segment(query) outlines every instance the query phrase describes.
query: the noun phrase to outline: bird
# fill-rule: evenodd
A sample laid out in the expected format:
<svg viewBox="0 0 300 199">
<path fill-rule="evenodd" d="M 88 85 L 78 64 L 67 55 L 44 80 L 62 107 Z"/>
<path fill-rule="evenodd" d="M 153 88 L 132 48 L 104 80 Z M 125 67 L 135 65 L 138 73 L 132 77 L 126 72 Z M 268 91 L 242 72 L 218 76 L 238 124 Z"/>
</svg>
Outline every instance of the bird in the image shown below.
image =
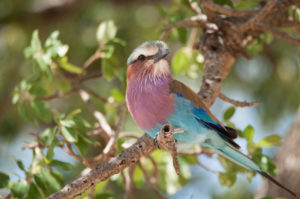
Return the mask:
<svg viewBox="0 0 300 199">
<path fill-rule="evenodd" d="M 198 144 L 201 146 L 214 149 L 220 154 L 232 161 L 245 168 L 258 173 L 285 190 L 294 196 L 297 196 L 294 192 L 287 188 L 261 169 L 253 160 L 239 150 L 240 146 L 233 140 L 238 136 L 236 129 L 223 125 L 211 112 L 194 91 L 183 83 L 172 78 L 170 73 L 169 64 L 166 58 L 170 51 L 166 43 L 162 41 L 158 40 L 156 41 L 147 41 L 135 48 L 128 58 L 127 63 L 127 76 L 126 103 L 131 116 L 139 127 L 154 139 L 164 124 L 169 124 L 176 128 L 182 129 L 184 132 L 179 134 L 175 134 L 174 137 L 179 143 L 193 145 Z"/>
</svg>

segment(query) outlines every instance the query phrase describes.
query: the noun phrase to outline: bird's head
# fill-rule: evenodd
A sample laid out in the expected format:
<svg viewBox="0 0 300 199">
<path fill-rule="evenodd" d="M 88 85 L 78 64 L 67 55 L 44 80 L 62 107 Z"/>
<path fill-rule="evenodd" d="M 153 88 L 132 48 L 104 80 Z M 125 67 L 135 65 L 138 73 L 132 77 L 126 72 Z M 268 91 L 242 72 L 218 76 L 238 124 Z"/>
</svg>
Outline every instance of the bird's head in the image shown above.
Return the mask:
<svg viewBox="0 0 300 199">
<path fill-rule="evenodd" d="M 127 61 L 128 68 L 128 72 L 133 70 L 137 71 L 143 71 L 145 70 L 150 72 L 155 76 L 157 76 L 169 74 L 169 66 L 167 60 L 164 58 L 168 55 L 169 51 L 169 50 L 166 44 L 162 41 L 148 41 L 143 43 L 134 50 L 129 57 Z"/>
</svg>

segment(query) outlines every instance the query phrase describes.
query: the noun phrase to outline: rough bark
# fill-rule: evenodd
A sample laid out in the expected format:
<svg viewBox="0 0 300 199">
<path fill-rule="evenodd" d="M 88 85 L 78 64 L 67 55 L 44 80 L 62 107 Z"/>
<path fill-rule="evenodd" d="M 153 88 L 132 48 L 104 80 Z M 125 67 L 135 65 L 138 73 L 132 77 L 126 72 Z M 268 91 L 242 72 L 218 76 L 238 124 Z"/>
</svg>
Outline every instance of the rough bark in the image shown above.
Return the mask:
<svg viewBox="0 0 300 199">
<path fill-rule="evenodd" d="M 278 175 L 274 178 L 287 187 L 296 192 L 297 196 L 300 197 L 300 152 L 299 148 L 300 138 L 300 107 L 299 107 L 297 115 L 294 122 L 288 132 L 285 138 L 285 141 L 281 147 L 275 158 L 275 160 L 278 170 Z M 260 189 L 254 198 L 259 199 L 265 196 L 282 197 L 289 199 L 295 199 L 295 197 L 291 196 L 289 193 L 284 191 L 279 187 L 268 181 L 266 181 L 264 185 Z"/>
</svg>

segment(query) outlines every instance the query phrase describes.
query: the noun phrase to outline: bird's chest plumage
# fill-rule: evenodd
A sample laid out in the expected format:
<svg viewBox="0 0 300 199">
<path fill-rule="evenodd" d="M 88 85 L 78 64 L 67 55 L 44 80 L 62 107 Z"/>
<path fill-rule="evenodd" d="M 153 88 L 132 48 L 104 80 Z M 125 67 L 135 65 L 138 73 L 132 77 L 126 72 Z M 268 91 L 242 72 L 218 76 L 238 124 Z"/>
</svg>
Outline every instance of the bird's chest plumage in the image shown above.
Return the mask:
<svg viewBox="0 0 300 199">
<path fill-rule="evenodd" d="M 127 86 L 126 97 L 127 104 L 130 112 L 132 116 L 136 122 L 142 129 L 146 131 L 150 131 L 154 129 L 158 126 L 166 123 L 174 111 L 174 96 L 170 94 L 168 84 L 171 79 L 165 77 L 163 78 L 151 79 L 146 77 L 140 80 L 130 81 Z"/>
</svg>

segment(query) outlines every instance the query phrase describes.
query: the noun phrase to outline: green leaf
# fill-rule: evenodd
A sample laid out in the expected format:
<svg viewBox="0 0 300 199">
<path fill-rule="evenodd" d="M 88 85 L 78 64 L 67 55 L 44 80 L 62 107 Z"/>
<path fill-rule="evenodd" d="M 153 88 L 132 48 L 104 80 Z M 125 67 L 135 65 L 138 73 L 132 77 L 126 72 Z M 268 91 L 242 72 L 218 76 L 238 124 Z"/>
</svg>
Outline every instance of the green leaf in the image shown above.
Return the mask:
<svg viewBox="0 0 300 199">
<path fill-rule="evenodd" d="M 173 57 L 172 62 L 172 68 L 175 74 L 176 73 L 178 74 L 184 72 L 186 68 L 187 68 L 190 62 L 190 60 L 188 56 L 184 50 L 178 50 Z"/>
<path fill-rule="evenodd" d="M 55 137 L 56 130 L 57 128 L 55 127 L 51 127 L 53 128 L 48 128 L 43 131 L 40 135 L 40 138 L 45 145 L 47 146 L 51 145 Z"/>
<path fill-rule="evenodd" d="M 249 154 L 253 154 L 257 148 L 257 145 L 251 140 L 249 140 L 247 144 L 247 149 Z"/>
<path fill-rule="evenodd" d="M 88 149 L 88 145 L 86 141 L 84 139 L 83 140 L 81 136 L 79 136 L 77 142 L 75 144 L 81 154 L 81 155 L 85 155 L 86 154 Z"/>
<path fill-rule="evenodd" d="M 115 37 L 117 32 L 117 28 L 112 20 L 108 20 L 101 23 L 100 24 L 97 29 L 96 35 L 97 41 L 102 43 L 106 43 L 111 40 Z"/>
<path fill-rule="evenodd" d="M 65 182 L 65 178 L 63 174 L 56 170 L 52 170 L 51 173 L 51 174 L 57 181 L 60 185 L 61 187 L 64 186 Z"/>
<path fill-rule="evenodd" d="M 234 115 L 235 111 L 235 107 L 229 107 L 225 112 L 223 116 L 224 120 L 228 120 Z"/>
<path fill-rule="evenodd" d="M 114 199 L 114 195 L 112 193 L 108 192 L 106 192 L 97 194 L 96 195 L 94 198 L 95 199 Z"/>
<path fill-rule="evenodd" d="M 226 173 L 220 172 L 219 175 L 219 181 L 221 184 L 221 185 L 230 187 L 233 186 L 236 181 L 236 173 L 232 172 Z"/>
<path fill-rule="evenodd" d="M 272 135 L 268 136 L 262 139 L 258 142 L 257 146 L 262 147 L 278 146 L 279 146 L 283 143 L 281 143 L 282 137 L 278 135 Z"/>
<path fill-rule="evenodd" d="M 42 48 L 41 43 L 39 38 L 39 34 L 38 30 L 34 30 L 33 35 L 32 33 L 31 46 L 32 50 L 36 52 L 37 51 L 41 50 Z"/>
<path fill-rule="evenodd" d="M 29 93 L 34 96 L 41 97 L 45 96 L 47 93 L 45 89 L 40 85 L 38 84 L 33 84 L 29 90 Z"/>
<path fill-rule="evenodd" d="M 59 190 L 61 186 L 59 182 L 57 180 L 47 169 L 43 168 L 41 168 L 41 176 L 45 184 L 49 190 L 50 193 L 53 193 Z"/>
<path fill-rule="evenodd" d="M 9 182 L 10 179 L 8 175 L 2 172 L 0 172 L 0 188 L 3 188 L 7 186 Z"/>
<path fill-rule="evenodd" d="M 56 167 L 60 168 L 64 170 L 71 170 L 73 169 L 73 165 L 69 163 L 57 160 L 52 160 L 50 163 L 50 165 Z"/>
<path fill-rule="evenodd" d="M 12 96 L 12 104 L 16 104 L 19 100 L 20 98 L 20 94 L 19 89 L 14 89 Z"/>
<path fill-rule="evenodd" d="M 54 139 L 51 144 L 47 151 L 46 158 L 47 161 L 45 162 L 50 163 L 48 162 L 52 161 L 53 158 L 55 154 L 54 151 L 55 148 L 59 143 L 57 139 Z"/>
<path fill-rule="evenodd" d="M 244 130 L 243 134 L 244 134 L 245 139 L 248 141 L 252 140 L 254 135 L 254 128 L 250 125 L 248 125 Z"/>
<path fill-rule="evenodd" d="M 106 45 L 104 49 L 102 51 L 104 54 L 104 58 L 108 59 L 111 58 L 114 52 L 115 47 L 111 45 Z"/>
<path fill-rule="evenodd" d="M 111 59 L 102 59 L 101 69 L 104 76 L 109 80 L 111 80 L 114 76 L 115 78 L 115 67 L 116 67 L 118 63 L 114 57 L 109 58 Z"/>
<path fill-rule="evenodd" d="M 71 73 L 80 74 L 84 73 L 83 72 L 83 69 L 79 67 L 68 62 L 68 61 L 67 57 L 63 57 L 57 62 L 59 62 L 59 66 L 65 70 Z"/>
<path fill-rule="evenodd" d="M 40 119 L 44 121 L 49 123 L 51 120 L 51 113 L 49 107 L 50 106 L 46 103 L 42 101 L 38 100 L 34 100 L 32 101 L 31 102 L 31 106 L 33 109 L 36 116 Z"/>
<path fill-rule="evenodd" d="M 69 113 L 66 117 L 66 119 L 69 119 L 74 116 L 77 115 L 82 112 L 80 108 L 76 109 Z"/>
<path fill-rule="evenodd" d="M 74 120 L 72 119 L 67 119 L 65 120 L 61 120 L 60 123 L 62 126 L 71 128 L 76 126 L 76 124 Z"/>
<path fill-rule="evenodd" d="M 20 101 L 18 104 L 18 111 L 21 117 L 25 120 L 29 121 L 33 121 L 31 110 L 28 105 L 25 101 Z"/>
<path fill-rule="evenodd" d="M 30 185 L 28 195 L 27 194 L 26 199 L 34 199 L 32 198 L 37 199 L 43 199 L 44 197 L 43 195 L 36 185 L 32 182 Z"/>
<path fill-rule="evenodd" d="M 77 132 L 73 129 L 71 128 L 63 127 L 62 126 L 61 131 L 65 139 L 69 142 L 76 142 L 78 141 L 78 137 Z"/>
<path fill-rule="evenodd" d="M 125 97 L 123 93 L 118 89 L 114 88 L 111 92 L 111 96 L 115 99 L 114 100 L 120 103 L 123 103 L 125 99 Z"/>
<path fill-rule="evenodd" d="M 22 171 L 26 172 L 25 167 L 22 161 L 20 160 L 16 160 L 17 165 Z M 0 181 L 1 181 L 1 180 L 0 179 Z"/>
<path fill-rule="evenodd" d="M 48 79 L 52 80 L 53 79 L 52 74 L 50 67 L 50 65 L 52 62 L 51 58 L 49 54 L 42 54 L 40 53 L 35 55 L 34 59 L 42 71 L 45 72 L 48 78 Z"/>
<path fill-rule="evenodd" d="M 18 181 L 13 183 L 11 189 L 11 191 L 14 197 L 21 198 L 26 194 L 28 190 L 28 186 L 25 180 L 21 179 L 22 180 L 18 180 Z"/>
</svg>

